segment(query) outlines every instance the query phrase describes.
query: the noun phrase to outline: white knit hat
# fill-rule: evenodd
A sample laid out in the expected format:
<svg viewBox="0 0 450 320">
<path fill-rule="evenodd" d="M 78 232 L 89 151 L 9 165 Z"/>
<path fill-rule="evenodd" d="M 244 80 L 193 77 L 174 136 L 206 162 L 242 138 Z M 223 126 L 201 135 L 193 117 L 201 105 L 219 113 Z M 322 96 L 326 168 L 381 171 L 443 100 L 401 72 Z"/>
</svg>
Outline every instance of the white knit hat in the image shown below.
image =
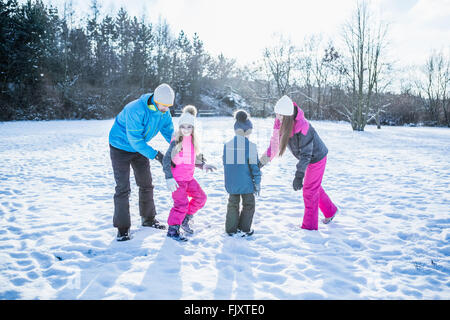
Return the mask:
<svg viewBox="0 0 450 320">
<path fill-rule="evenodd" d="M 167 106 L 171 107 L 174 103 L 174 101 L 175 95 L 173 89 L 167 84 L 163 83 L 156 88 L 154 92 L 154 102 L 157 103 Z"/>
<path fill-rule="evenodd" d="M 281 115 L 290 116 L 294 114 L 294 108 L 293 101 L 287 96 L 285 95 L 279 99 L 274 108 L 274 112 Z"/>
<path fill-rule="evenodd" d="M 178 126 L 181 126 L 183 124 L 191 125 L 191 126 L 195 127 L 195 118 L 197 113 L 197 109 L 194 107 L 196 106 L 188 105 L 183 108 L 182 114 L 179 119 L 178 124 Z"/>
</svg>

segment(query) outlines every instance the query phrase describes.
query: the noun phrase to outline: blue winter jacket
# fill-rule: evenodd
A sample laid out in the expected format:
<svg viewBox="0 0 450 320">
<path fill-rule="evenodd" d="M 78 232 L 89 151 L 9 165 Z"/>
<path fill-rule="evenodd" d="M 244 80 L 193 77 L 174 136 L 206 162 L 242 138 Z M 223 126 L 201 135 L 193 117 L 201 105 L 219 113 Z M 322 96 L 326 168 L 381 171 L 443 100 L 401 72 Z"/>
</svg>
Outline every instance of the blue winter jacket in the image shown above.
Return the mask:
<svg viewBox="0 0 450 320">
<path fill-rule="evenodd" d="M 224 144 L 223 157 L 225 180 L 225 185 L 226 191 L 230 194 L 249 194 L 255 192 L 255 186 L 259 186 L 261 181 L 261 172 L 258 166 L 258 159 L 257 148 L 255 144 L 251 142 L 245 137 L 237 135 L 231 140 Z"/>
<path fill-rule="evenodd" d="M 146 143 L 160 132 L 169 144 L 174 131 L 172 119 L 169 111 L 162 113 L 155 105 L 151 103 L 152 94 L 143 94 L 140 98 L 129 103 L 123 109 L 117 116 L 109 134 L 109 142 L 113 147 L 130 152 L 138 152 L 150 159 L 154 159 L 158 152 Z"/>
</svg>

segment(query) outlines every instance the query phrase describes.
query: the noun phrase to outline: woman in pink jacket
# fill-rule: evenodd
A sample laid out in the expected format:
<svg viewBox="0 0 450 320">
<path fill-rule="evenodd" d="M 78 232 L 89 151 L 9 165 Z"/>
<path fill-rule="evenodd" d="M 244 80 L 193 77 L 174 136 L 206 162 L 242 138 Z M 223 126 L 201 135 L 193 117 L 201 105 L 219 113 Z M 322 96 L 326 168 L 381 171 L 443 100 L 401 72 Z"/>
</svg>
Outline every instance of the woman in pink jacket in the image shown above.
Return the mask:
<svg viewBox="0 0 450 320">
<path fill-rule="evenodd" d="M 276 104 L 274 109 L 276 116 L 273 133 L 268 150 L 263 155 L 260 160 L 260 168 L 271 161 L 277 155 L 282 156 L 287 147 L 299 161 L 296 166 L 295 176 L 293 182 L 293 189 L 296 191 L 303 189 L 303 196 L 305 211 L 303 219 L 302 228 L 312 230 L 318 230 L 318 210 L 320 208 L 325 217 L 322 223 L 328 224 L 334 217 L 338 210 L 322 187 L 322 179 L 325 171 L 328 149 L 310 123 L 305 119 L 303 111 L 287 96 L 283 96 Z"/>
<path fill-rule="evenodd" d="M 187 238 L 182 235 L 180 231 L 180 227 L 188 234 L 194 233 L 190 225 L 193 219 L 193 215 L 205 205 L 207 197 L 203 190 L 193 176 L 196 166 L 208 172 L 216 170 L 214 166 L 208 165 L 204 162 L 203 157 L 199 152 L 199 147 L 197 137 L 195 133 L 195 118 L 198 110 L 193 106 L 186 106 L 183 110 L 183 112 L 179 119 L 179 129 L 175 134 L 163 159 L 163 168 L 165 175 L 167 187 L 171 191 L 174 204 L 169 214 L 168 221 L 169 226 L 167 236 L 179 241 L 187 241 Z"/>
</svg>

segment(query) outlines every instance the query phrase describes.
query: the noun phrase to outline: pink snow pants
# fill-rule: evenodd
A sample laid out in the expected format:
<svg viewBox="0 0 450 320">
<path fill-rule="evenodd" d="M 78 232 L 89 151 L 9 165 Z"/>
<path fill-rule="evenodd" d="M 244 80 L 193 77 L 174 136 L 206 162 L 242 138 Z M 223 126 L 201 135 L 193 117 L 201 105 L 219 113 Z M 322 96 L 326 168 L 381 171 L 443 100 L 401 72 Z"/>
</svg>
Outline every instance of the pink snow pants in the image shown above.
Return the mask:
<svg viewBox="0 0 450 320">
<path fill-rule="evenodd" d="M 195 214 L 199 210 L 205 205 L 207 199 L 206 195 L 196 180 L 194 179 L 188 181 L 177 181 L 179 187 L 176 191 L 172 193 L 174 204 L 169 214 L 168 221 L 168 225 L 180 225 L 184 219 L 186 214 L 191 215 Z M 188 197 L 192 197 L 191 198 L 190 202 Z"/>
<path fill-rule="evenodd" d="M 309 164 L 306 170 L 303 185 L 303 197 L 305 209 L 302 226 L 303 229 L 318 230 L 318 210 L 320 209 L 326 218 L 332 217 L 337 212 L 337 208 L 330 199 L 323 189 L 321 185 L 326 165 L 327 156 L 319 162 L 313 164 Z"/>
</svg>

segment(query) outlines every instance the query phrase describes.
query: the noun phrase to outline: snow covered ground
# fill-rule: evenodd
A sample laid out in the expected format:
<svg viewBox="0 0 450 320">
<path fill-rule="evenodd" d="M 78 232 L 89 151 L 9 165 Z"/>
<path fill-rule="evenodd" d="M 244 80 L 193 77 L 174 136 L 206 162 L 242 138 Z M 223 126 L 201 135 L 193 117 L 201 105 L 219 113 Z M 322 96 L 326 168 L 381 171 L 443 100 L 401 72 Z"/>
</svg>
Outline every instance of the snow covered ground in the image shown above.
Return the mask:
<svg viewBox="0 0 450 320">
<path fill-rule="evenodd" d="M 199 171 L 195 175 L 209 197 L 205 208 L 198 212 L 195 219 L 196 234 L 186 243 L 179 243 L 167 238 L 164 231 L 139 227 L 138 193 L 132 176 L 131 212 L 133 240 L 121 243 L 115 241 L 116 230 L 112 226 L 114 184 L 107 139 L 113 120 L 91 121 L 14 122 L 0 123 L 0 299 L 450 299 L 450 129 L 443 128 L 367 127 L 365 132 L 353 132 L 348 123 L 312 122 L 330 150 L 324 181 L 325 189 L 340 209 L 340 213 L 330 225 L 319 224 L 319 231 L 300 230 L 303 208 L 301 193 L 293 191 L 291 187 L 296 160 L 289 152 L 263 169 L 262 188 L 253 222 L 255 233 L 252 238 L 232 238 L 223 234 L 227 199 L 223 184 L 222 143 L 233 136 L 233 118 L 200 118 L 204 154 L 210 164 L 218 164 L 218 171 L 208 174 Z M 156 205 L 160 221 L 166 222 L 173 200 L 166 189 L 161 166 L 152 160 Z M 255 127 L 251 140 L 257 143 L 260 155 L 268 143 L 272 125 L 271 119 L 253 119 Z M 164 152 L 168 145 L 159 135 L 151 144 Z"/>
</svg>

